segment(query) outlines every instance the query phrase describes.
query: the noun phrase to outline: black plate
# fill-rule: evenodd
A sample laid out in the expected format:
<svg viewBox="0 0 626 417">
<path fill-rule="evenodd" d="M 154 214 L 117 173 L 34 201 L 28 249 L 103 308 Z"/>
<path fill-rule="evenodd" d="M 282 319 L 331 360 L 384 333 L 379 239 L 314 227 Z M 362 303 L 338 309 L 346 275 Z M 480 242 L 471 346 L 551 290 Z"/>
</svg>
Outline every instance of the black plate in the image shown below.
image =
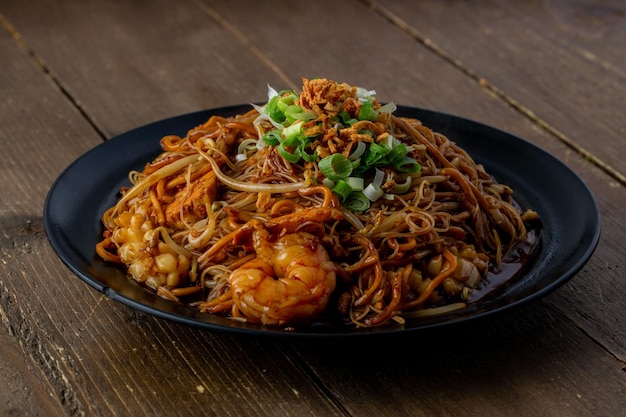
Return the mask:
<svg viewBox="0 0 626 417">
<path fill-rule="evenodd" d="M 272 335 L 315 336 L 352 336 L 412 332 L 460 323 L 506 311 L 542 297 L 553 291 L 577 273 L 591 256 L 599 240 L 600 218 L 597 204 L 591 192 L 578 176 L 559 160 L 537 147 L 519 138 L 485 125 L 450 115 L 419 109 L 399 106 L 396 115 L 419 118 L 427 126 L 444 134 L 464 148 L 495 177 L 515 189 L 515 199 L 525 208 L 534 208 L 542 220 L 542 247 L 532 265 L 523 275 L 491 296 L 469 305 L 467 309 L 432 319 L 410 320 L 402 327 L 394 326 L 359 329 L 322 326 L 308 326 L 291 332 L 243 323 L 199 312 L 183 305 L 165 300 L 128 279 L 122 270 L 103 261 L 95 253 L 95 245 L 100 239 L 102 228 L 100 221 L 103 211 L 115 203 L 120 187 L 129 185 L 127 174 L 131 169 L 139 169 L 160 153 L 159 139 L 166 134 L 185 135 L 188 130 L 204 122 L 213 114 L 227 116 L 244 113 L 251 108 L 248 104 L 198 112 L 163 120 L 122 134 L 94 148 L 75 161 L 63 172 L 50 189 L 44 208 L 44 221 L 48 239 L 61 260 L 82 280 L 111 298 L 140 311 L 177 322 L 206 329 Z"/>
</svg>

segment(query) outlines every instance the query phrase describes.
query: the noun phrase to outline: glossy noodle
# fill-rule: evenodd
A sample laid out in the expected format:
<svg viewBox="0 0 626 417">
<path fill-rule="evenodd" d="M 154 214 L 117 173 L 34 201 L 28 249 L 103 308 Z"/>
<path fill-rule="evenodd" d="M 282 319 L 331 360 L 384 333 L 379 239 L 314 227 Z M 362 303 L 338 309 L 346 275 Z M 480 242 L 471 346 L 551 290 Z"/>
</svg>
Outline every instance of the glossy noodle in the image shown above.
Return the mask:
<svg viewBox="0 0 626 417">
<path fill-rule="evenodd" d="M 291 327 L 330 319 L 348 326 L 372 326 L 403 322 L 405 317 L 444 314 L 465 307 L 473 292 L 485 284 L 488 274 L 497 273 L 514 249 L 529 242 L 529 225 L 538 219 L 533 210 L 521 211 L 512 199 L 513 189 L 497 182 L 462 149 L 452 141 L 415 120 L 394 116 L 395 105 L 378 103 L 374 92 L 324 79 L 304 80 L 301 92 L 270 90 L 268 102 L 263 106 L 253 105 L 248 113 L 230 117 L 212 116 L 207 122 L 190 130 L 185 137 L 166 136 L 161 139 L 162 153 L 139 172 L 130 172 L 131 187 L 123 189 L 119 201 L 102 215 L 105 231 L 96 251 L 104 260 L 122 265 L 129 277 L 168 299 L 214 314 L 263 325 Z"/>
</svg>

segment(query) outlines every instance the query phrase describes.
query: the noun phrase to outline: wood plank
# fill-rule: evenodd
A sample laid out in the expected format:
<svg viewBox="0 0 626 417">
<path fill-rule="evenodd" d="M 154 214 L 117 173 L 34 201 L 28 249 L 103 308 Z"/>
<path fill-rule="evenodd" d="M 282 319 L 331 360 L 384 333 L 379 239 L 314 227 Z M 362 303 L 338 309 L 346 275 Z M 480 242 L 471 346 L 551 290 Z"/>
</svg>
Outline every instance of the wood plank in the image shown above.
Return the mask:
<svg viewBox="0 0 626 417">
<path fill-rule="evenodd" d="M 0 113 L 2 120 L 0 134 L 6 152 L 0 163 L 0 169 L 3 173 L 3 198 L 0 204 L 0 239 L 2 294 L 2 305 L 9 333 L 24 349 L 25 360 L 34 364 L 24 372 L 24 376 L 41 381 L 32 385 L 31 391 L 22 391 L 13 400 L 32 410 L 43 407 L 38 413 L 44 415 L 61 415 L 74 407 L 73 390 L 67 380 L 63 364 L 56 349 L 60 345 L 50 345 L 44 332 L 38 331 L 38 316 L 46 311 L 44 299 L 39 309 L 28 306 L 40 294 L 36 288 L 33 292 L 16 291 L 15 287 L 23 286 L 25 282 L 34 281 L 43 288 L 48 285 L 50 265 L 58 265 L 58 261 L 47 247 L 42 223 L 41 210 L 48 189 L 61 168 L 99 141 L 76 110 L 60 93 L 52 81 L 18 44 L 4 25 L 2 29 L 2 56 L 7 58 L 0 81 L 0 88 L 3 92 Z M 67 153 L 50 152 L 55 149 L 68 149 Z M 44 263 L 35 267 L 32 261 Z M 47 146 L 40 150 L 42 144 Z"/>
<path fill-rule="evenodd" d="M 43 200 L 52 179 L 58 171 L 48 163 L 45 154 L 47 150 L 36 149 L 42 141 L 33 138 L 55 138 L 48 143 L 62 142 L 79 152 L 89 147 L 89 140 L 77 141 L 79 128 L 84 122 L 66 102 L 37 66 L 17 44 L 4 27 L 0 26 L 0 54 L 3 58 L 0 80 L 0 142 L 5 150 L 0 162 L 2 193 L 0 205 L 0 316 L 3 325 L 0 334 L 0 405 L 3 415 L 64 415 L 62 375 L 58 371 L 58 358 L 37 329 L 32 310 L 27 307 L 33 294 L 14 291 L 12 286 L 25 278 L 24 273 L 38 276 L 43 270 L 20 270 L 19 259 L 41 257 L 40 249 L 45 243 L 41 215 Z M 59 164 L 70 163 L 73 155 L 54 154 Z M 62 115 L 50 111 L 51 106 L 67 109 Z M 46 258 L 49 262 L 56 261 L 50 253 Z M 43 286 L 46 282 L 44 274 L 40 279 Z"/>
<path fill-rule="evenodd" d="M 295 347 L 332 393 L 344 399 L 343 404 L 350 415 L 443 416 L 474 416 L 479 415 L 502 416 L 613 416 L 622 415 L 626 405 L 626 375 L 602 349 L 565 322 L 563 316 L 543 303 L 536 303 L 515 314 L 466 325 L 453 331 L 433 331 L 407 338 L 381 338 L 345 344 L 339 350 L 334 343 L 301 343 Z M 335 378 L 336 368 L 348 370 L 343 378 Z M 601 381 L 588 376 L 595 374 L 605 375 Z M 373 400 L 365 402 L 358 399 L 366 396 Z"/>
<path fill-rule="evenodd" d="M 90 119 L 107 138 L 150 122 L 201 109 L 265 100 L 266 96 L 263 86 L 267 83 L 280 84 L 285 81 L 243 44 L 191 1 L 174 2 L 163 0 L 145 5 L 92 1 L 84 3 L 45 1 L 39 1 L 32 9 L 26 8 L 19 2 L 10 1 L 3 4 L 2 11 L 27 43 L 36 51 L 37 56 L 55 79 L 62 82 L 67 94 L 73 97 L 77 106 L 87 112 Z M 82 57 L 78 63 L 74 57 Z"/>
<path fill-rule="evenodd" d="M 0 290 L 2 294 L 0 298 L 0 317 L 4 326 L 0 336 L 0 350 L 3 354 L 0 358 L 0 403 L 0 409 L 4 415 L 46 415 L 50 416 L 61 415 L 63 411 L 60 401 L 53 394 L 53 389 L 37 363 L 33 361 L 30 354 L 24 352 L 20 343 L 13 331 L 16 321 L 15 319 L 9 320 L 8 315 L 12 311 L 6 311 L 4 306 L 8 302 L 4 299 L 10 296 L 0 281 Z"/>
<path fill-rule="evenodd" d="M 530 397 L 558 412 L 558 395 L 564 395 L 572 415 L 590 415 L 596 401 L 600 411 L 614 411 L 623 405 L 623 374 L 618 361 L 575 328 L 567 317 L 574 317 L 586 331 L 615 352 L 623 347 L 623 340 L 602 340 L 606 326 L 595 311 L 600 301 L 593 293 L 577 306 L 561 292 L 531 310 L 504 317 L 501 323 L 478 332 L 476 339 L 464 333 L 461 344 L 473 344 L 469 353 L 462 347 L 445 348 L 428 367 L 411 358 L 413 346 L 419 352 L 422 339 L 398 341 L 404 348 L 378 343 L 320 348 L 301 344 L 201 332 L 138 314 L 88 289 L 60 265 L 43 239 L 40 218 L 31 230 L 18 231 L 19 221 L 11 220 L 22 249 L 28 243 L 29 253 L 3 239 L 0 245 L 12 259 L 1 271 L 14 278 L 6 283 L 9 292 L 17 295 L 27 324 L 36 329 L 46 354 L 57 360 L 60 377 L 47 373 L 55 383 L 68 379 L 64 392 L 71 407 L 87 414 L 125 414 L 148 415 L 160 411 L 176 415 L 204 412 L 208 414 L 307 415 L 370 415 L 373 408 L 392 404 L 387 415 L 418 414 L 423 406 L 445 416 L 452 397 L 470 401 L 470 410 L 499 411 L 503 414 L 537 415 L 533 404 L 523 404 L 520 414 L 504 402 L 495 380 L 517 396 L 512 404 L 522 405 L 522 398 Z M 367 28 L 377 27 L 384 36 L 373 44 L 378 55 L 387 51 L 391 61 L 356 74 L 360 64 L 367 61 L 371 49 L 354 47 L 357 53 L 346 58 L 346 46 L 336 42 L 337 32 L 333 32 L 360 2 L 296 4 L 294 11 L 266 5 L 252 13 L 241 13 L 243 3 L 211 4 L 200 12 L 193 5 L 156 3 L 138 13 L 132 5 L 98 3 L 58 4 L 54 13 L 9 2 L 0 8 L 81 109 L 108 136 L 164 113 L 179 114 L 200 103 L 193 80 L 174 85 L 160 79 L 157 72 L 134 73 L 157 59 L 165 74 L 173 75 L 182 62 L 192 62 L 189 74 L 208 72 L 203 62 L 193 62 L 194 51 L 178 42 L 163 41 L 164 49 L 143 21 L 164 22 L 172 10 L 177 22 L 191 23 L 184 33 L 196 45 L 217 45 L 210 37 L 219 32 L 222 46 L 228 38 L 227 56 L 238 57 L 250 66 L 249 72 L 224 75 L 209 89 L 222 89 L 224 104 L 229 98 L 227 90 L 234 87 L 236 100 L 249 101 L 265 83 L 296 83 L 301 75 L 315 76 L 323 72 L 335 78 L 362 84 L 380 90 L 382 97 L 400 96 L 403 103 L 443 109 L 505 127 L 557 153 L 589 181 L 602 198 L 603 211 L 622 205 L 623 193 L 614 193 L 606 176 L 493 97 L 483 93 L 472 80 L 415 43 L 376 14 L 359 13 L 363 31 L 350 35 L 367 39 Z M 619 266 L 620 215 L 616 214 L 605 223 L 606 236 L 595 259 L 567 288 L 586 293 L 589 287 L 600 288 L 614 303 L 605 314 L 623 310 L 618 271 L 607 271 L 604 282 L 596 283 L 592 267 Z M 30 178 L 49 183 L 65 164 L 56 157 L 73 158 L 81 153 L 65 143 L 64 123 L 57 121 L 49 125 L 53 154 L 43 154 L 39 165 L 17 166 L 15 179 Z M 319 14 L 332 8 L 336 13 L 317 26 L 297 35 L 293 42 L 277 44 L 264 21 L 284 21 L 295 28 L 303 25 L 293 17 Z M 29 117 L 8 128 L 0 127 L 2 134 L 22 135 L 35 118 L 27 104 L 47 88 L 32 86 L 20 107 Z M 75 111 L 63 110 L 61 120 L 73 120 L 77 130 L 68 136 L 95 143 L 99 136 Z M 407 83 L 398 83 L 407 74 L 398 57 L 411 59 L 424 73 L 409 75 Z M 88 80 L 113 77 L 136 80 L 136 84 L 111 82 L 93 89 Z M 132 45 L 92 39 L 108 29 Z M 143 62 L 119 63 L 133 56 L 131 50 L 150 51 L 159 43 L 156 53 L 148 53 Z M 584 379 L 586 392 L 582 398 L 563 392 Z M 57 102 L 37 109 L 49 117 L 65 107 Z M 9 192 L 12 200 L 26 206 L 22 190 L 14 184 Z M 247 28 L 245 37 L 234 42 L 228 25 Z M 87 33 L 99 48 L 96 54 L 74 33 Z M 116 72 L 88 61 L 115 62 Z M 277 74 L 257 53 L 267 58 L 288 78 Z M 189 29 L 213 21 L 222 22 L 218 27 Z M 43 186 L 30 196 L 41 201 L 46 192 Z M 552 309 L 555 298 L 567 300 L 559 310 Z M 66 61 L 75 56 L 85 57 L 72 67 Z M 543 390 L 532 385 L 535 376 L 540 375 Z M 617 322 L 615 336 L 624 335 L 622 322 Z M 553 355 L 541 363 L 541 351 Z M 460 381 L 452 378 L 458 374 L 471 376 Z M 162 99 L 170 94 L 179 97 L 171 101 Z M 375 352 L 375 360 L 360 351 Z M 391 356 L 399 348 L 402 354 L 395 359 Z M 85 19 L 89 11 L 99 18 Z M 589 361 L 586 368 L 571 367 Z M 314 51 L 300 47 L 311 44 Z M 452 411 L 462 410 L 456 402 Z M 219 99 L 206 105 L 220 105 Z"/>
<path fill-rule="evenodd" d="M 626 185 L 626 164 L 618 151 L 626 130 L 626 123 L 622 116 L 626 91 L 626 54 L 623 47 L 626 43 L 626 10 L 622 2 L 557 1 L 508 2 L 495 0 L 476 3 L 441 1 L 409 2 L 372 2 L 381 12 L 405 27 L 407 31 L 464 71 L 469 73 L 487 88 L 501 95 L 508 103 L 517 107 L 589 158 L 594 160 Z"/>
</svg>

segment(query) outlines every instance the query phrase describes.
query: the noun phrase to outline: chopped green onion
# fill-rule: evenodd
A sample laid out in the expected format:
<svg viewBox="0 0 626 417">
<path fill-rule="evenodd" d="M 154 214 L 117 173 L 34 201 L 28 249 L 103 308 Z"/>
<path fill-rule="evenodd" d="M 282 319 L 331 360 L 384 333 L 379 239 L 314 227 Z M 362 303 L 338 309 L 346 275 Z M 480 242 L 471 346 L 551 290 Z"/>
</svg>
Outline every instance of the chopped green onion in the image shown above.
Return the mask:
<svg viewBox="0 0 626 417">
<path fill-rule="evenodd" d="M 342 111 L 337 115 L 341 118 L 342 122 L 345 126 L 350 126 L 355 123 L 358 122 L 358 119 L 352 117 L 349 113 L 345 111 Z"/>
<path fill-rule="evenodd" d="M 361 87 L 357 87 L 356 90 L 356 94 L 357 98 L 370 100 L 373 99 L 376 94 L 376 90 L 368 90 L 365 88 Z"/>
<path fill-rule="evenodd" d="M 296 96 L 292 94 L 290 94 L 286 96 L 283 96 L 279 99 L 277 103 L 277 107 L 287 116 L 287 112 L 289 107 L 293 105 Z"/>
<path fill-rule="evenodd" d="M 379 113 L 390 113 L 388 114 L 394 113 L 397 108 L 396 104 L 392 102 L 382 105 L 379 109 Z"/>
<path fill-rule="evenodd" d="M 332 154 L 318 162 L 318 166 L 322 174 L 333 181 L 337 181 L 341 179 L 349 176 L 352 172 L 352 165 L 350 161 L 345 157 L 341 154 Z"/>
<path fill-rule="evenodd" d="M 421 171 L 421 165 L 414 159 L 406 156 L 396 163 L 395 166 L 398 171 L 406 173 L 415 173 Z"/>
<path fill-rule="evenodd" d="M 315 112 L 311 111 L 305 111 L 298 105 L 293 104 L 288 106 L 285 110 L 285 114 L 287 119 L 295 120 L 299 120 L 306 121 L 315 119 L 317 116 Z"/>
<path fill-rule="evenodd" d="M 346 199 L 353 191 L 352 187 L 345 181 L 343 180 L 339 180 L 335 185 L 332 190 L 335 193 L 339 196 L 341 202 L 345 201 Z"/>
<path fill-rule="evenodd" d="M 269 83 L 267 84 L 268 90 L 268 101 L 272 99 L 274 97 L 278 95 L 278 93 Z"/>
<path fill-rule="evenodd" d="M 354 177 L 353 176 L 345 178 L 345 182 L 351 187 L 353 191 L 362 191 L 364 188 L 364 179 L 360 177 Z"/>
<path fill-rule="evenodd" d="M 392 148 L 386 156 L 386 163 L 394 166 L 407 155 L 407 148 L 404 143 L 400 143 Z"/>
<path fill-rule="evenodd" d="M 371 143 L 368 149 L 363 156 L 363 162 L 367 165 L 373 166 L 381 160 L 385 156 L 390 152 L 390 149 L 386 146 L 375 143 Z"/>
<path fill-rule="evenodd" d="M 362 135 L 367 135 L 374 139 L 376 138 L 376 137 L 373 131 L 369 129 L 363 129 L 357 132 Z"/>
<path fill-rule="evenodd" d="M 304 136 L 300 135 L 290 135 L 289 137 L 282 140 L 282 142 L 285 146 L 292 147 L 297 147 L 302 143 L 304 139 L 306 139 Z"/>
<path fill-rule="evenodd" d="M 298 96 L 295 92 L 288 90 L 283 90 L 277 93 L 270 86 L 270 90 L 268 94 L 270 98 L 266 106 L 264 111 L 274 122 L 283 123 L 287 118 L 285 112 L 289 106 L 293 105 Z"/>
<path fill-rule="evenodd" d="M 317 154 L 315 150 L 311 155 L 307 151 L 312 141 L 301 133 L 302 129 L 302 122 L 300 121 L 288 127 L 283 129 L 284 138 L 279 134 L 277 130 L 268 131 L 262 136 L 263 142 L 271 146 L 276 146 L 280 155 L 286 160 L 291 163 L 297 163 L 301 158 L 308 162 L 314 162 L 317 158 Z M 292 153 L 289 149 L 293 149 Z"/>
<path fill-rule="evenodd" d="M 366 142 L 360 141 L 357 144 L 356 149 L 350 154 L 348 158 L 352 161 L 354 161 L 360 158 L 366 150 L 367 148 Z"/>
<path fill-rule="evenodd" d="M 375 176 L 373 181 L 372 184 L 378 187 L 381 187 L 383 184 L 384 179 L 385 175 L 384 171 L 380 170 L 377 167 L 375 170 Z"/>
<path fill-rule="evenodd" d="M 295 163 L 299 161 L 301 157 L 300 153 L 298 148 L 295 149 L 294 153 L 291 153 L 285 149 L 285 142 L 281 142 L 278 146 L 277 148 L 280 155 L 286 160 L 291 163 Z"/>
<path fill-rule="evenodd" d="M 302 134 L 302 121 L 298 121 L 284 128 L 282 133 L 285 140 L 290 141 Z"/>
<path fill-rule="evenodd" d="M 370 201 L 362 192 L 356 191 L 351 193 L 343 204 L 346 209 L 357 212 L 362 212 L 370 208 Z"/>
<path fill-rule="evenodd" d="M 384 143 L 387 147 L 392 149 L 397 146 L 401 144 L 394 136 L 389 134 L 384 139 Z"/>
<path fill-rule="evenodd" d="M 277 95 L 270 99 L 265 109 L 266 114 L 274 121 L 280 123 L 284 121 L 286 117 L 283 111 L 278 107 L 278 103 L 281 97 Z"/>
<path fill-rule="evenodd" d="M 327 178 L 325 178 L 322 180 L 322 184 L 331 189 L 334 188 L 335 184 L 335 182 Z"/>
<path fill-rule="evenodd" d="M 304 161 L 309 162 L 314 162 L 317 158 L 317 153 L 315 150 L 312 154 L 306 153 L 306 149 L 310 144 L 308 139 L 304 138 L 305 140 L 302 141 L 298 147 L 298 150 L 300 155 Z"/>
<path fill-rule="evenodd" d="M 363 120 L 376 121 L 378 118 L 378 113 L 373 107 L 373 103 L 370 101 L 364 101 L 361 106 L 358 117 L 359 120 Z"/>
<path fill-rule="evenodd" d="M 371 183 L 363 190 L 363 194 L 371 201 L 374 202 L 380 198 L 382 195 L 383 197 L 384 192 L 380 187 L 372 183 Z"/>
<path fill-rule="evenodd" d="M 263 135 L 262 139 L 267 145 L 271 146 L 275 146 L 279 144 L 282 140 L 282 139 L 278 131 L 274 130 L 272 130 L 267 132 Z"/>
<path fill-rule="evenodd" d="M 391 191 L 391 193 L 399 194 L 403 194 L 407 192 L 408 192 L 412 182 L 412 178 L 411 176 L 407 176 L 404 183 L 400 184 L 396 184 Z"/>
</svg>

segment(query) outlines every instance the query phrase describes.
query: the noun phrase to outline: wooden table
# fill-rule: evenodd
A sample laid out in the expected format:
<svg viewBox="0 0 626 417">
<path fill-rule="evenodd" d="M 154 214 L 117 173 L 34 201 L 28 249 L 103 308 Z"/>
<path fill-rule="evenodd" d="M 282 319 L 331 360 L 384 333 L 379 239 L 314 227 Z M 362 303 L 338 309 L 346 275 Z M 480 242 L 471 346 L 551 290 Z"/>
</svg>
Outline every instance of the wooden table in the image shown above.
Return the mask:
<svg viewBox="0 0 626 417">
<path fill-rule="evenodd" d="M 2 146 L 0 220 L 0 412 L 1 416 L 106 415 L 327 416 L 496 416 L 626 416 L 626 275 L 624 259 L 626 162 L 626 6 L 620 1 L 386 1 L 245 2 L 241 0 L 123 1 L 3 0 L 0 4 L 0 139 Z M 322 76 L 378 90 L 378 99 L 465 116 L 518 135 L 548 151 L 571 167 L 589 186 L 598 200 L 603 221 L 601 242 L 591 260 L 571 281 L 543 300 L 501 316 L 468 324 L 451 332 L 436 332 L 400 338 L 333 342 L 297 341 L 204 331 L 145 315 L 111 300 L 76 278 L 58 259 L 46 238 L 41 211 L 49 187 L 68 164 L 85 152 L 117 134 L 159 119 L 202 109 L 265 100 L 266 86 L 298 87 L 301 77 Z"/>
</svg>

